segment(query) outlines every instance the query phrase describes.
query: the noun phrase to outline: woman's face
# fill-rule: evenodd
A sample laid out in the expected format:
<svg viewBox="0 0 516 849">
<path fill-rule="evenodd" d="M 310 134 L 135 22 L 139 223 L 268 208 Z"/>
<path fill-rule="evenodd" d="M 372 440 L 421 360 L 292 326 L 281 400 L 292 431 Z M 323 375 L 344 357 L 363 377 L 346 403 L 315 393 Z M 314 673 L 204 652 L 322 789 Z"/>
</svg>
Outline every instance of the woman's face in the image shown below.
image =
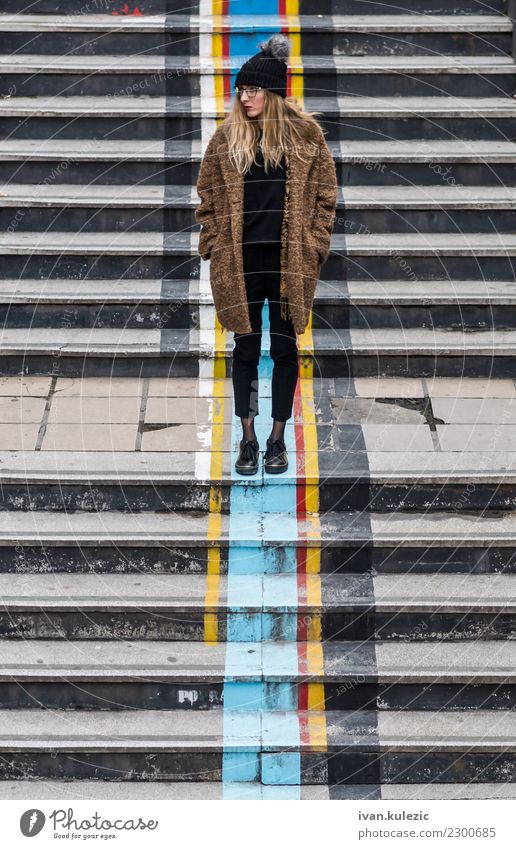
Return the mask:
<svg viewBox="0 0 516 849">
<path fill-rule="evenodd" d="M 244 88 L 244 92 L 240 96 L 242 106 L 249 118 L 258 118 L 263 113 L 265 98 L 265 89 L 259 89 L 256 93 L 253 98 L 250 98 Z"/>
</svg>

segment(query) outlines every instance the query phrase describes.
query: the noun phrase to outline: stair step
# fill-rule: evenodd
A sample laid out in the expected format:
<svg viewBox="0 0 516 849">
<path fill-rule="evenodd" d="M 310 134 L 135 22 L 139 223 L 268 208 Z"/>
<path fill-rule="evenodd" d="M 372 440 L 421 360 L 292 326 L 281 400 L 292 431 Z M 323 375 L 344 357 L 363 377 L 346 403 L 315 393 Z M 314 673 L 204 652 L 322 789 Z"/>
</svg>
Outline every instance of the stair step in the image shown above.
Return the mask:
<svg viewBox="0 0 516 849">
<path fill-rule="evenodd" d="M 378 372 L 401 376 L 475 376 L 510 377 L 514 372 L 514 359 L 516 355 L 516 329 L 458 329 L 450 330 L 428 327 L 376 327 L 343 329 L 314 329 L 305 341 L 300 337 L 300 357 L 317 363 L 318 374 L 325 377 L 369 376 Z M 2 369 L 4 375 L 19 373 L 19 358 L 23 358 L 23 369 L 25 374 L 48 374 L 58 350 L 60 359 L 60 375 L 72 377 L 110 375 L 191 377 L 199 375 L 200 362 L 214 359 L 213 341 L 204 341 L 198 329 L 170 328 L 166 329 L 84 328 L 22 328 L 3 329 L 0 339 L 0 353 L 4 358 Z M 217 344 L 217 356 L 226 358 L 226 375 L 231 375 L 233 339 L 229 332 Z M 268 354 L 264 336 L 261 353 Z"/>
<path fill-rule="evenodd" d="M 82 13 L 78 22 L 73 15 L 2 15 L 0 22 L 6 30 L 1 49 L 5 54 L 84 55 L 110 55 L 131 56 L 138 52 L 144 55 L 180 54 L 199 55 L 199 39 L 222 33 L 241 37 L 241 51 L 245 42 L 251 43 L 257 26 L 264 32 L 275 32 L 278 18 L 272 15 L 227 15 L 222 18 L 182 14 L 129 16 L 90 15 Z M 304 58 L 313 55 L 372 55 L 455 54 L 500 56 L 510 53 L 511 22 L 506 15 L 342 15 L 321 14 L 289 16 L 289 35 L 298 35 L 301 42 L 300 52 Z"/>
<path fill-rule="evenodd" d="M 150 14 L 139 16 L 115 16 L 104 14 L 61 15 L 55 14 L 32 14 L 24 12 L 20 14 L 1 14 L 0 23 L 4 32 L 53 32 L 58 31 L 73 32 L 108 31 L 118 33 L 129 32 L 146 33 L 163 31 L 166 26 L 166 32 L 198 32 L 215 33 L 221 31 L 221 24 L 210 17 L 179 14 L 170 15 Z M 298 15 L 289 25 L 289 32 L 299 32 L 310 28 L 319 31 L 333 30 L 347 32 L 363 31 L 368 32 L 396 32 L 401 29 L 408 32 L 444 31 L 467 32 L 478 29 L 484 32 L 511 32 L 511 20 L 502 14 L 464 14 L 460 15 L 426 14 L 394 14 L 367 14 Z M 272 15 L 240 15 L 225 16 L 223 32 L 246 32 L 258 26 L 263 28 L 276 26 L 277 17 Z"/>
<path fill-rule="evenodd" d="M 198 228 L 194 218 L 194 209 L 199 205 L 199 199 L 191 186 L 146 184 L 137 186 L 114 184 L 100 184 L 90 185 L 66 183 L 50 186 L 12 183 L 0 186 L 0 221 L 11 236 L 13 219 L 17 222 L 16 231 L 21 235 L 25 232 L 69 232 L 85 234 L 94 232 L 157 233 L 162 237 L 164 226 L 184 234 Z M 459 231 L 465 239 L 473 229 L 476 235 L 485 230 L 490 237 L 495 232 L 500 240 L 502 234 L 515 230 L 516 186 L 452 186 L 354 185 L 339 188 L 338 192 L 334 238 L 363 234 L 390 233 L 395 229 L 399 239 L 405 231 L 410 235 L 431 231 L 434 235 L 450 233 L 454 237 Z"/>
<path fill-rule="evenodd" d="M 222 515 L 216 546 L 273 547 L 284 545 L 299 547 L 352 547 L 372 544 L 376 547 L 413 548 L 470 548 L 488 545 L 511 548 L 516 546 L 516 514 L 510 512 L 498 515 L 462 515 L 458 513 L 396 513 L 326 513 L 318 518 L 320 531 L 316 540 L 308 533 L 313 520 L 298 517 L 295 532 L 287 534 L 288 526 L 279 527 L 275 517 L 268 520 L 268 514 L 244 513 L 238 527 L 230 528 L 230 516 Z M 106 546 L 143 548 L 168 546 L 204 548 L 208 545 L 208 514 L 153 512 L 126 513 L 122 512 L 77 512 L 70 514 L 41 510 L 29 513 L 0 511 L 0 547 L 9 546 L 15 542 L 21 546 L 45 545 L 51 548 L 74 544 L 83 548 Z"/>
<path fill-rule="evenodd" d="M 291 78 L 302 77 L 304 95 L 314 97 L 329 94 L 367 97 L 374 85 L 379 96 L 392 97 L 403 95 L 432 97 L 437 91 L 454 97 L 511 96 L 514 90 L 516 64 L 510 55 L 477 55 L 473 56 L 439 54 L 391 55 L 312 55 L 305 53 L 300 61 L 294 56 L 289 63 Z M 202 77 L 212 77 L 214 68 L 212 57 L 184 55 L 81 55 L 51 55 L 15 53 L 0 56 L 0 94 L 8 96 L 14 91 L 21 97 L 45 95 L 66 96 L 110 96 L 114 99 L 132 91 L 144 91 L 153 96 L 174 96 L 197 95 Z M 243 54 L 221 58 L 219 74 L 232 79 L 247 57 Z"/>
<path fill-rule="evenodd" d="M 490 516 L 437 513 L 334 513 L 324 514 L 317 518 L 318 539 L 312 538 L 313 519 L 304 520 L 300 516 L 292 529 L 284 522 L 280 531 L 277 521 L 266 513 L 244 514 L 237 528 L 226 514 L 221 514 L 217 548 L 220 553 L 220 573 L 226 574 L 231 550 L 238 546 L 252 550 L 262 546 L 266 557 L 273 551 L 280 553 L 296 548 L 318 551 L 321 574 L 354 573 L 398 574 L 408 572 L 415 574 L 452 573 L 482 574 L 515 571 L 516 519 L 513 513 Z M 65 513 L 32 510 L 28 515 L 20 511 L 0 512 L 0 572 L 24 574 L 50 573 L 198 574 L 205 575 L 208 567 L 208 515 L 183 512 L 161 513 L 75 512 L 72 517 Z"/>
<path fill-rule="evenodd" d="M 2 643 L 2 663 L 0 677 L 4 687 L 9 682 L 31 683 L 104 682 L 116 687 L 127 682 L 192 684 L 262 682 L 321 682 L 327 685 L 351 681 L 357 686 L 373 682 L 392 685 L 461 683 L 469 685 L 488 684 L 499 685 L 516 685 L 516 646 L 512 640 L 481 640 L 463 643 L 451 642 L 378 642 L 372 647 L 361 642 L 327 641 L 322 646 L 317 642 L 259 642 L 234 644 L 200 642 L 87 640 L 66 640 L 11 641 Z M 114 701 L 110 709 L 118 708 Z"/>
<path fill-rule="evenodd" d="M 167 96 L 76 96 L 69 96 L 19 96 L 0 99 L 0 115 L 4 137 L 12 138 L 43 137 L 89 139 L 104 136 L 113 139 L 138 139 L 199 136 L 199 119 L 220 118 L 220 107 L 215 97 L 177 94 Z M 380 137 L 387 139 L 397 138 L 438 139 L 456 138 L 506 140 L 515 136 L 516 100 L 510 96 L 479 97 L 478 85 L 472 96 L 432 96 L 432 87 L 425 83 L 425 96 L 394 96 L 392 92 L 379 97 L 338 95 L 327 97 L 306 95 L 303 99 L 304 108 L 321 113 L 321 124 L 327 131 L 328 140 L 347 139 L 379 139 L 378 119 L 383 118 Z M 453 75 L 456 84 L 464 75 Z M 334 84 L 326 79 L 326 91 Z M 470 75 L 475 84 L 479 77 Z M 403 73 L 396 77 L 403 81 Z M 127 116 L 131 121 L 120 121 Z M 17 85 L 13 79 L 9 85 Z"/>
<path fill-rule="evenodd" d="M 411 2 L 400 2 L 395 6 L 387 5 L 381 0 L 364 4 L 363 0 L 334 0 L 332 10 L 335 14 L 372 15 L 387 15 L 403 13 L 408 14 L 442 14 L 443 0 L 411 0 Z M 66 14 L 71 16 L 79 13 L 86 18 L 97 13 L 97 6 L 93 5 L 84 7 L 82 0 L 38 0 L 38 14 Z M 449 13 L 459 16 L 466 15 L 490 15 L 497 14 L 504 15 L 506 11 L 506 0 L 491 0 L 488 6 L 478 0 L 455 0 Z M 145 7 L 145 15 L 163 15 L 165 10 L 163 0 L 147 0 Z M 5 11 L 12 14 L 26 13 L 27 7 L 19 0 L 4 0 Z M 166 11 L 171 14 L 184 12 L 184 7 L 179 3 L 166 3 Z"/>
<path fill-rule="evenodd" d="M 172 715 L 167 711 L 140 712 L 136 711 L 107 712 L 95 711 L 78 714 L 41 711 L 38 715 L 39 740 L 34 737 L 35 717 L 33 711 L 23 710 L 1 711 L 2 736 L 0 740 L 0 752 L 45 753 L 52 749 L 55 753 L 78 752 L 187 752 L 193 753 L 221 752 L 226 745 L 237 751 L 287 751 L 293 746 L 289 736 L 281 727 L 291 721 L 297 723 L 311 716 L 325 720 L 328 738 L 327 750 L 337 755 L 347 748 L 373 752 L 426 754 L 429 749 L 443 753 L 458 753 L 468 749 L 471 753 L 516 754 L 514 726 L 516 720 L 512 711 L 478 711 L 473 715 L 436 712 L 371 712 L 364 713 L 362 722 L 351 712 L 305 712 L 287 713 L 243 711 L 242 723 L 238 711 L 234 712 L 235 722 L 228 721 L 228 729 L 223 732 L 222 721 L 228 716 L 219 710 L 204 712 L 176 711 Z M 299 744 L 298 751 L 311 752 L 311 745 Z"/>
<path fill-rule="evenodd" d="M 93 186 L 97 184 L 122 185 L 127 184 L 127 168 L 131 169 L 135 185 L 168 185 L 171 178 L 178 185 L 191 187 L 195 182 L 201 156 L 200 140 L 124 139 L 114 142 L 109 139 L 89 139 L 87 144 L 82 140 L 6 138 L 0 140 L 0 181 L 10 185 L 16 182 L 37 185 L 44 180 L 52 163 L 52 186 L 72 184 Z M 446 141 L 435 139 L 394 140 L 328 141 L 336 166 L 338 181 L 344 188 L 357 185 L 368 185 L 373 191 L 378 186 L 512 186 L 516 184 L 516 155 L 514 142 L 464 139 L 457 138 Z M 66 160 L 67 168 L 61 165 Z"/>
<path fill-rule="evenodd" d="M 54 779 L 68 777 L 143 780 L 148 774 L 149 757 L 152 761 L 153 780 L 165 778 L 174 781 L 221 781 L 223 768 L 225 781 L 242 776 L 241 761 L 246 758 L 246 778 L 266 784 L 317 784 L 356 783 L 359 778 L 364 784 L 379 783 L 381 767 L 382 783 L 432 782 L 447 783 L 459 778 L 456 768 L 457 755 L 461 758 L 460 783 L 477 780 L 481 769 L 483 782 L 514 781 L 515 759 L 514 712 L 480 710 L 473 713 L 363 711 L 359 716 L 353 711 L 244 712 L 215 710 L 209 711 L 158 711 L 86 712 L 40 711 L 36 726 L 33 710 L 1 711 L 2 736 L 0 748 L 5 754 L 0 769 L 3 781 L 31 774 Z M 283 771 L 278 769 L 281 754 L 297 752 L 297 759 L 291 755 Z"/>
<path fill-rule="evenodd" d="M 189 158 L 199 163 L 201 158 L 201 143 L 198 139 L 189 140 L 173 139 L 165 141 L 158 139 L 123 139 L 116 141 L 105 139 L 91 139 L 86 146 L 83 140 L 71 139 L 6 139 L 0 139 L 0 161 L 13 161 L 29 159 L 38 161 L 71 159 L 69 160 L 142 161 L 184 160 Z M 424 163 L 440 161 L 450 162 L 505 163 L 514 164 L 516 160 L 516 145 L 513 141 L 465 140 L 460 139 L 440 140 L 415 139 L 409 140 L 370 140 L 337 142 L 329 140 L 328 145 L 336 162 L 353 163 L 366 160 L 376 160 L 384 162 L 420 162 Z"/>
<path fill-rule="evenodd" d="M 456 330 L 451 331 L 414 328 L 399 330 L 384 328 L 346 330 L 336 328 L 329 330 L 313 330 L 313 346 L 300 344 L 300 354 L 311 357 L 338 356 L 344 353 L 360 356 L 382 355 L 397 356 L 404 354 L 424 356 L 445 356 L 494 357 L 516 355 L 516 330 L 491 330 L 479 331 L 472 336 Z M 0 355 L 18 355 L 49 354 L 59 348 L 60 352 L 79 358 L 87 352 L 93 357 L 105 354 L 118 357 L 137 356 L 177 356 L 201 358 L 213 358 L 214 351 L 209 342 L 200 342 L 199 331 L 166 330 L 161 332 L 153 329 L 143 330 L 100 328 L 55 329 L 50 335 L 46 328 L 22 328 L 14 330 L 3 330 L 0 339 Z M 217 353 L 230 356 L 234 341 L 228 337 L 217 349 Z M 262 354 L 268 350 L 262 347 Z"/>
<path fill-rule="evenodd" d="M 143 231 L 90 233 L 58 231 L 42 232 L 17 231 L 13 233 L 0 233 L 0 253 L 6 257 L 29 252 L 33 254 L 125 254 L 129 255 L 142 254 L 160 255 L 164 253 L 177 255 L 197 253 L 198 233 L 170 232 L 147 232 Z M 434 255 L 491 256 L 514 255 L 516 251 L 516 236 L 511 233 L 503 234 L 503 241 L 497 233 L 394 233 L 332 234 L 331 250 L 350 256 L 364 254 L 377 256 L 395 252 L 406 255 Z"/>
<path fill-rule="evenodd" d="M 87 186 L 70 184 L 42 186 L 11 182 L 0 186 L 0 207 L 39 207 L 66 206 L 68 211 L 76 207 L 100 207 L 104 210 L 109 207 L 160 208 L 184 208 L 193 211 L 200 202 L 194 187 L 178 185 L 122 185 L 96 184 Z M 516 209 L 516 186 L 399 186 L 383 185 L 373 187 L 354 185 L 339 188 L 337 206 L 352 209 L 467 209 Z M 142 229 L 147 229 L 147 218 L 143 218 Z M 516 144 L 514 144 L 514 155 L 516 160 Z"/>
<path fill-rule="evenodd" d="M 387 4 L 382 0 L 373 0 L 365 3 L 361 0 L 332 0 L 332 10 L 336 13 L 374 15 L 382 14 L 389 19 L 391 14 L 397 14 L 401 12 L 408 14 L 442 14 L 443 0 L 399 0 L 395 5 Z M 506 3 L 502 0 L 491 0 L 487 6 L 482 0 L 454 0 L 453 4 L 446 4 L 451 14 L 458 16 L 467 15 L 490 15 L 498 13 L 506 14 Z M 19 0 L 9 0 L 16 6 Z M 57 0 L 46 0 L 46 2 L 54 2 Z"/>
<path fill-rule="evenodd" d="M 57 574 L 21 575 L 1 574 L 0 580 L 3 614 L 15 615 L 21 612 L 38 611 L 74 612 L 83 617 L 90 611 L 160 613 L 218 611 L 225 614 L 238 613 L 326 613 L 375 609 L 377 613 L 420 612 L 435 614 L 479 612 L 516 615 L 516 575 L 376 575 L 315 575 L 306 579 L 307 589 L 297 574 L 235 575 L 219 577 L 217 599 L 207 602 L 206 576 L 202 575 L 103 575 L 101 580 L 96 574 L 61 575 Z"/>
<path fill-rule="evenodd" d="M 195 801 L 220 800 L 229 798 L 261 800 L 289 798 L 297 791 L 296 799 L 303 800 L 407 800 L 516 799 L 516 783 L 449 783 L 377 784 L 303 785 L 298 788 L 291 786 L 269 786 L 254 782 L 243 782 L 229 786 L 221 783 L 178 782 L 168 781 L 136 782 L 110 780 L 102 784 L 102 800 L 190 800 Z M 30 780 L 0 781 L 0 799 L 33 801 L 36 788 L 38 799 L 99 800 L 99 782 L 94 780 L 48 780 L 40 778 Z"/>
<path fill-rule="evenodd" d="M 499 75 L 516 73 L 516 66 L 511 56 L 450 56 L 446 55 L 426 56 L 346 56 L 306 55 L 301 63 L 294 58 L 289 63 L 290 73 L 308 75 L 326 72 L 361 74 L 463 74 L 482 75 L 483 79 L 488 74 Z M 19 54 L 15 55 L 0 55 L 0 73 L 4 75 L 15 74 L 112 74 L 116 75 L 132 73 L 143 76 L 166 70 L 170 73 L 213 75 L 213 59 L 203 57 L 138 55 L 134 56 L 70 55 L 58 56 L 35 54 Z M 245 56 L 233 55 L 222 60 L 220 73 L 235 73 L 245 60 Z"/>
<path fill-rule="evenodd" d="M 217 118 L 219 114 L 214 97 L 179 96 L 171 98 L 143 95 L 136 97 L 85 96 L 23 97 L 11 97 L 0 102 L 0 115 L 7 117 L 139 117 L 182 116 L 186 118 Z M 308 111 L 321 111 L 331 121 L 336 114 L 341 117 L 404 118 L 418 117 L 511 118 L 516 117 L 516 100 L 508 97 L 462 97 L 437 96 L 419 97 L 337 97 L 304 97 L 304 104 Z"/>
<path fill-rule="evenodd" d="M 212 294 L 197 280 L 25 280 L 0 280 L 0 317 L 4 330 L 16 328 L 63 328 L 65 305 L 67 328 L 186 329 L 198 326 L 200 308 L 213 307 Z M 513 284 L 508 281 L 415 281 L 407 280 L 365 281 L 318 280 L 312 314 L 312 330 L 331 327 L 366 328 L 443 328 L 467 331 L 516 327 L 516 297 Z"/>
<path fill-rule="evenodd" d="M 5 639 L 82 639 L 205 640 L 205 615 L 210 614 L 216 618 L 219 641 L 300 640 L 315 620 L 323 640 L 447 640 L 516 639 L 516 574 L 498 575 L 447 574 L 443 575 L 313 575 L 304 580 L 293 574 L 219 576 L 214 600 L 208 597 L 209 589 L 204 575 L 102 575 L 82 574 L 66 575 L 52 574 L 26 575 L 0 574 L 2 609 L 0 613 L 0 635 Z"/>
<path fill-rule="evenodd" d="M 108 279 L 24 279 L 0 280 L 0 302 L 5 301 L 12 305 L 37 302 L 38 308 L 46 304 L 67 303 L 78 305 L 87 304 L 155 305 L 159 303 L 176 302 L 180 298 L 191 304 L 213 305 L 212 291 L 202 290 L 199 281 L 184 278 L 175 280 L 129 279 L 116 280 Z M 460 305 L 474 304 L 488 308 L 492 305 L 498 304 L 507 306 L 516 304 L 516 291 L 513 283 L 504 280 L 494 281 L 459 280 L 426 281 L 388 280 L 383 281 L 325 280 L 320 279 L 315 294 L 315 302 L 320 304 L 351 305 L 403 306 Z"/>
<path fill-rule="evenodd" d="M 104 452 L 79 450 L 0 451 L 1 504 L 4 510 L 80 510 L 85 511 L 108 510 L 208 512 L 211 484 L 221 487 L 221 513 L 229 513 L 231 487 L 245 486 L 250 511 L 275 512 L 284 504 L 285 486 L 301 487 L 309 482 L 319 484 L 319 510 L 348 512 L 359 509 L 372 512 L 390 513 L 401 508 L 419 513 L 425 510 L 514 510 L 516 503 L 516 462 L 514 452 L 479 451 L 474 442 L 469 450 L 464 450 L 465 434 L 460 436 L 460 451 L 435 451 L 431 439 L 422 426 L 410 430 L 410 440 L 426 447 L 425 451 L 404 451 L 408 434 L 381 425 L 371 436 L 370 451 L 349 449 L 365 445 L 360 429 L 343 430 L 345 448 L 319 450 L 316 463 L 309 452 L 304 454 L 305 471 L 290 469 L 278 477 L 262 473 L 250 478 L 239 477 L 233 469 L 235 455 L 226 451 L 220 453 L 221 473 L 215 481 L 210 474 L 210 452 L 144 451 L 114 451 L 110 441 Z M 479 435 L 489 449 L 493 425 Z M 55 435 L 56 445 L 63 445 L 63 431 Z M 75 426 L 82 432 L 86 426 L 82 423 Z M 392 450 L 391 440 L 400 450 Z M 66 425 L 66 433 L 74 428 Z M 383 433 L 383 443 L 377 439 Z"/>
</svg>

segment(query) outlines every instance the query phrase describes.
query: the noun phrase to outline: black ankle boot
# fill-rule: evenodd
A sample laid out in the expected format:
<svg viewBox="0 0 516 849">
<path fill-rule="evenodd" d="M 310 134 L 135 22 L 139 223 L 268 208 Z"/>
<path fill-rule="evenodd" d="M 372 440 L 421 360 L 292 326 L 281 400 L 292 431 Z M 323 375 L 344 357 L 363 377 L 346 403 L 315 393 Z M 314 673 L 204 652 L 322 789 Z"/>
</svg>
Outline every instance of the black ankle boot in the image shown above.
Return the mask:
<svg viewBox="0 0 516 849">
<path fill-rule="evenodd" d="M 285 472 L 288 468 L 288 456 L 285 444 L 281 438 L 274 439 L 270 436 L 267 440 L 267 447 L 264 459 L 264 470 L 269 473 L 280 473 Z"/>
<path fill-rule="evenodd" d="M 240 448 L 238 457 L 235 464 L 236 471 L 245 475 L 254 475 L 258 470 L 258 459 L 259 445 L 256 440 L 247 440 L 243 438 L 240 442 Z"/>
</svg>

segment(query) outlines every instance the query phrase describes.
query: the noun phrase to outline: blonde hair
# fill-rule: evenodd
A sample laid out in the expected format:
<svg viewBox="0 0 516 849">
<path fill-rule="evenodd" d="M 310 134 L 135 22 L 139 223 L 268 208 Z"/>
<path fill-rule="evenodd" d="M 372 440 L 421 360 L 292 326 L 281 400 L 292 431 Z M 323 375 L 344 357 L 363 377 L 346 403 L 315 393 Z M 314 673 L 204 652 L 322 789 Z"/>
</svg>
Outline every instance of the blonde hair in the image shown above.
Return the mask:
<svg viewBox="0 0 516 849">
<path fill-rule="evenodd" d="M 305 138 L 309 127 L 320 126 L 313 116 L 321 113 L 305 111 L 294 96 L 285 98 L 264 88 L 263 129 L 261 144 L 266 174 L 269 168 L 278 166 L 284 153 L 288 151 L 289 155 L 295 154 L 301 161 L 306 161 L 301 154 L 306 143 Z M 228 140 L 228 153 L 239 173 L 245 173 L 255 160 L 257 142 L 260 131 L 260 126 L 257 120 L 248 118 L 239 96 L 235 94 L 232 110 L 222 123 L 225 129 Z"/>
</svg>

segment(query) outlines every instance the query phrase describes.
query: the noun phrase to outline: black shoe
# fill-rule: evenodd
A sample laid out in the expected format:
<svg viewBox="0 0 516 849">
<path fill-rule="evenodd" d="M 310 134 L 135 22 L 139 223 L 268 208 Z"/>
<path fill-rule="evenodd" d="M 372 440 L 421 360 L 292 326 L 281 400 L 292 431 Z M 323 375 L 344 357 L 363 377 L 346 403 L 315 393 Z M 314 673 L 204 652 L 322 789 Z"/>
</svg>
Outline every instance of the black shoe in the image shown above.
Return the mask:
<svg viewBox="0 0 516 849">
<path fill-rule="evenodd" d="M 240 451 L 235 466 L 236 471 L 245 475 L 254 475 L 258 470 L 258 459 L 259 445 L 256 440 L 246 440 L 242 439 L 240 442 Z"/>
<path fill-rule="evenodd" d="M 282 473 L 288 469 L 288 456 L 285 444 L 283 440 L 278 438 L 277 439 L 267 438 L 267 447 L 264 459 L 264 468 L 267 473 Z"/>
</svg>

